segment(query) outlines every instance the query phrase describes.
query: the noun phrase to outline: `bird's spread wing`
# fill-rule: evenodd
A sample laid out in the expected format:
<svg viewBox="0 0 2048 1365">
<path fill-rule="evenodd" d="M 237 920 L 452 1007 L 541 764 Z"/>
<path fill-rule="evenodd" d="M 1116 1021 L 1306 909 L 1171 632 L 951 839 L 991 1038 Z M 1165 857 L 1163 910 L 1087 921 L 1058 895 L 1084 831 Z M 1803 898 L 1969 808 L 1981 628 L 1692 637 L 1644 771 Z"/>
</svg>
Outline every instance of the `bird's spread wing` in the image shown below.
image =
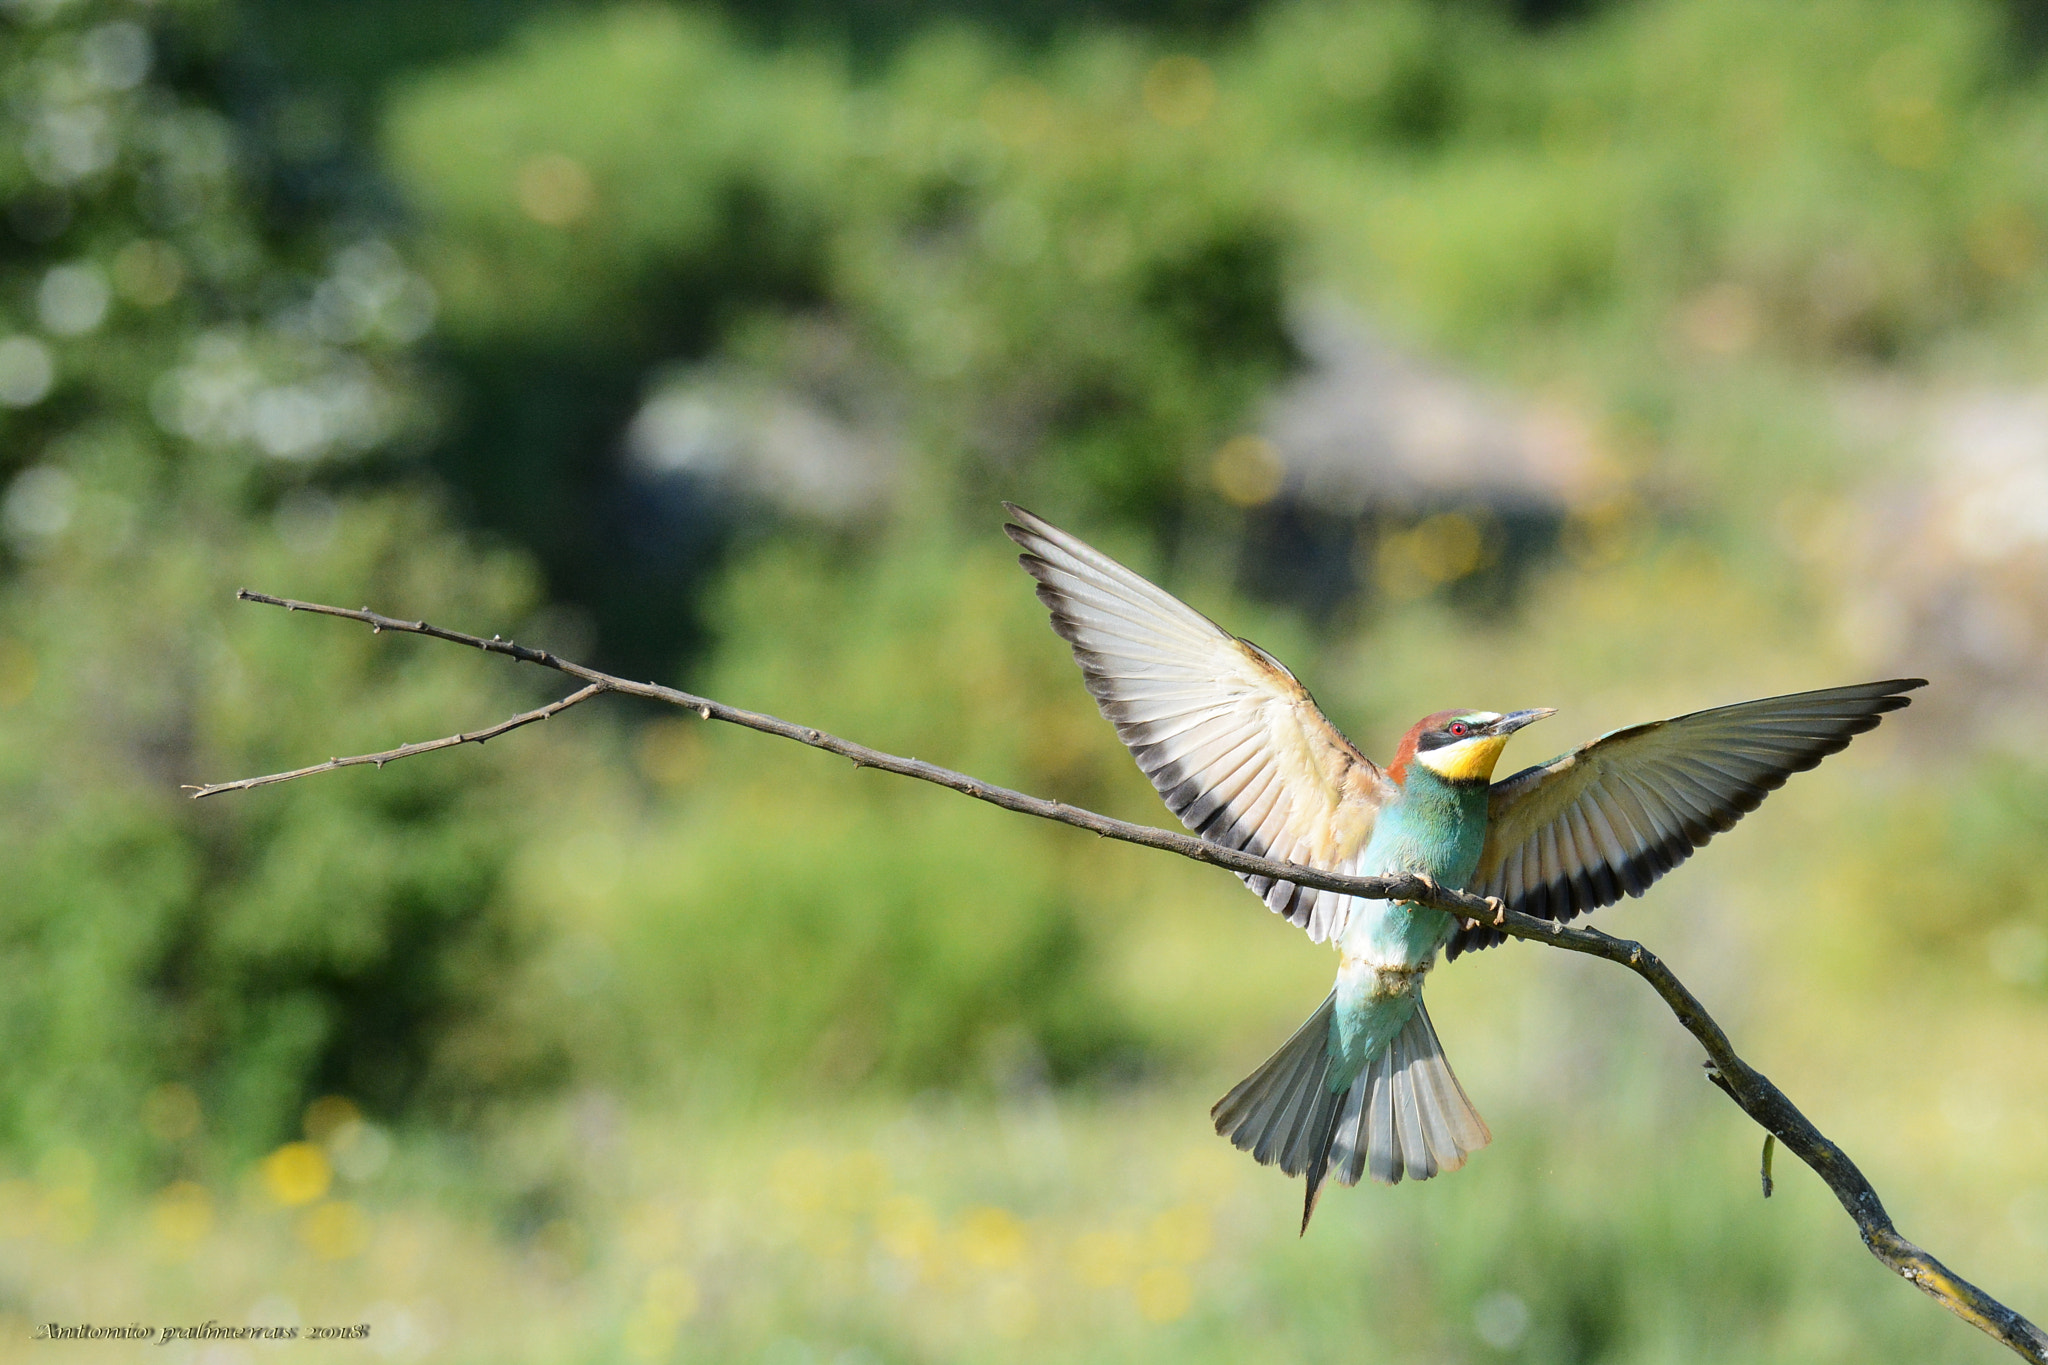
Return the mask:
<svg viewBox="0 0 2048 1365">
<path fill-rule="evenodd" d="M 1036 580 L 1056 632 L 1069 642 L 1098 705 L 1174 813 L 1205 840 L 1264 856 L 1340 871 L 1366 844 L 1376 812 L 1391 793 L 1388 778 L 1335 729 L 1291 672 L 1258 647 L 1229 634 L 1192 608 L 1087 545 L 1021 508 L 1005 504 L 1016 521 L 1004 529 L 1026 551 L 1020 561 Z M 1253 875 L 1244 880 L 1272 908 L 1321 942 L 1337 926 L 1346 898 Z"/>
<path fill-rule="evenodd" d="M 1899 679 L 1751 701 L 1614 731 L 1559 758 L 1499 781 L 1490 790 L 1488 834 L 1471 890 L 1502 899 L 1511 909 L 1560 922 L 1642 892 L 1716 834 L 1727 830 L 1795 772 L 1810 769 L 1911 700 L 1900 694 L 1924 685 L 1922 679 Z M 1450 944 L 1450 956 L 1502 941 L 1499 932 L 1481 927 L 1461 931 Z"/>
</svg>

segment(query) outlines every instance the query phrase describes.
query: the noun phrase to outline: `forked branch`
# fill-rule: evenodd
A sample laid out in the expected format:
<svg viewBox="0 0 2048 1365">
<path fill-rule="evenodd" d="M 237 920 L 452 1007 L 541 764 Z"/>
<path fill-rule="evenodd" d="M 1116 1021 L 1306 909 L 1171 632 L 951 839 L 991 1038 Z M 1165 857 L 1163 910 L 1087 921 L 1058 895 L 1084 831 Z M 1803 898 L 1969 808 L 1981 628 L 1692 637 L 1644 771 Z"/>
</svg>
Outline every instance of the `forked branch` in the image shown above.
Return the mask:
<svg viewBox="0 0 2048 1365">
<path fill-rule="evenodd" d="M 2036 1365 L 2048 1365 L 2048 1333 L 1962 1278 L 1898 1233 L 1872 1185 L 1844 1152 L 1817 1129 L 1770 1080 L 1741 1059 L 1716 1021 L 1669 969 L 1642 945 L 1586 927 L 1564 925 L 1506 910 L 1500 902 L 1442 887 L 1424 877 L 1350 877 L 1247 854 L 1176 832 L 1135 824 L 991 784 L 963 773 L 872 749 L 818 730 L 651 683 L 636 683 L 497 637 L 487 639 L 414 621 L 243 591 L 244 600 L 360 621 L 375 630 L 424 635 L 554 669 L 586 684 L 566 697 L 481 730 L 274 774 L 188 788 L 196 798 L 272 784 L 348 766 L 374 765 L 495 737 L 610 691 L 682 706 L 706 720 L 720 720 L 797 741 L 873 768 L 933 783 L 995 805 L 1232 870 L 1360 897 L 1408 900 L 1497 926 L 1505 934 L 1616 962 L 1644 978 L 1707 1053 L 1708 1076 L 1738 1107 L 1816 1172 L 1853 1219 L 1866 1246 L 1878 1260 L 1947 1308 Z"/>
</svg>

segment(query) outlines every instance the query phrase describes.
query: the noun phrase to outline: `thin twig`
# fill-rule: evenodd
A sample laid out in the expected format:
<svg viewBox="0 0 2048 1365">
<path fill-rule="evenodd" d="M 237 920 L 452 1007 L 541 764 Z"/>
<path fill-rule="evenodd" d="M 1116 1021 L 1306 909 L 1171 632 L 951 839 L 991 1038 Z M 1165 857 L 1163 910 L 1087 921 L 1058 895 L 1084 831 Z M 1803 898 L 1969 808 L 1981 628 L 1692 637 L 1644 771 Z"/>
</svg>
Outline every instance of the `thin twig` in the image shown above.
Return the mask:
<svg viewBox="0 0 2048 1365">
<path fill-rule="evenodd" d="M 631 682 L 498 637 L 487 639 L 414 621 L 242 591 L 245 600 L 361 621 L 376 630 L 421 634 L 552 668 L 589 684 L 577 693 L 482 731 L 260 777 L 191 788 L 195 798 L 289 780 L 341 767 L 384 762 L 493 737 L 607 691 L 639 696 L 687 708 L 707 720 L 720 720 L 790 739 L 849 759 L 855 764 L 931 782 L 992 804 L 1229 869 L 1362 898 L 1409 900 L 1490 924 L 1507 934 L 1618 963 L 1645 979 L 1708 1054 L 1707 1075 L 1737 1106 L 1814 1170 L 1840 1201 L 1875 1258 L 1956 1314 L 2036 1365 L 2048 1365 L 2048 1333 L 1954 1273 L 1898 1233 L 1873 1187 L 1845 1153 L 1822 1134 L 1772 1082 L 1741 1059 L 1716 1021 L 1659 958 L 1639 944 L 1586 927 L 1565 925 L 1506 910 L 1500 902 L 1443 887 L 1421 876 L 1352 877 L 1259 857 L 1166 830 L 1127 822 L 990 784 L 962 773 L 858 745 L 828 733 L 651 683 Z"/>
<path fill-rule="evenodd" d="M 371 765 L 381 768 L 385 763 L 467 743 L 481 744 L 500 735 L 534 722 L 543 720 L 611 689 L 603 683 L 593 683 L 576 692 L 544 706 L 507 719 L 483 730 L 461 733 L 429 741 L 414 743 L 378 753 L 332 758 L 324 763 L 289 771 L 209 785 L 188 785 L 184 788 L 196 799 L 231 791 L 245 790 L 352 766 Z"/>
</svg>

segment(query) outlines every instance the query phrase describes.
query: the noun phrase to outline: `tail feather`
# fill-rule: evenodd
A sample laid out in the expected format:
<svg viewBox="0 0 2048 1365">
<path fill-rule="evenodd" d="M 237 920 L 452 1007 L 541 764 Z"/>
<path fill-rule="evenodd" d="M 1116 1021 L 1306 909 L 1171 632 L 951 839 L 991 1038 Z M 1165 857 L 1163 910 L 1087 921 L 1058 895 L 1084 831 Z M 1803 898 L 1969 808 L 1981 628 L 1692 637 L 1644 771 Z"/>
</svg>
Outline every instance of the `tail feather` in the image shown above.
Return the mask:
<svg viewBox="0 0 2048 1365">
<path fill-rule="evenodd" d="M 1451 1071 L 1426 1010 L 1418 999 L 1416 1011 L 1394 1042 L 1369 1064 L 1352 1087 L 1370 1092 L 1362 1105 L 1343 1111 L 1350 1123 L 1340 1123 L 1332 1144 L 1331 1160 L 1340 1183 L 1354 1184 L 1363 1172 L 1380 1182 L 1394 1184 L 1405 1178 L 1424 1179 L 1461 1168 L 1468 1154 L 1490 1142 L 1490 1132 Z"/>
<path fill-rule="evenodd" d="M 1362 1131 L 1366 1107 L 1371 1095 L 1371 1087 L 1355 1083 L 1347 1091 L 1337 1120 L 1328 1161 L 1331 1172 L 1344 1185 L 1355 1185 L 1363 1173 L 1366 1146 L 1356 1139 Z"/>
<path fill-rule="evenodd" d="M 1270 1164 L 1283 1158 L 1287 1146 L 1291 1145 L 1308 1109 L 1313 1105 L 1317 1088 L 1327 1072 L 1327 1061 L 1317 1052 L 1305 1046 L 1283 1071 L 1266 1102 L 1266 1118 L 1259 1131 L 1253 1154 L 1261 1164 Z"/>
<path fill-rule="evenodd" d="M 1303 1222 L 1304 1232 L 1326 1178 L 1354 1186 L 1364 1173 L 1387 1185 L 1460 1169 L 1469 1153 L 1490 1142 L 1490 1133 L 1451 1071 L 1422 1002 L 1400 1031 L 1347 1087 L 1332 1090 L 1329 1052 L 1334 993 L 1280 1049 L 1212 1109 L 1217 1130 L 1264 1165 L 1278 1162 L 1287 1174 L 1308 1177 Z"/>
<path fill-rule="evenodd" d="M 1393 1117 L 1393 1090 L 1389 1080 L 1391 1044 L 1365 1070 L 1354 1084 L 1364 1086 L 1368 1092 L 1360 1137 L 1365 1150 L 1367 1172 L 1377 1183 L 1396 1184 L 1403 1174 Z"/>
<path fill-rule="evenodd" d="M 1417 1083 L 1429 1096 L 1421 1106 L 1430 1130 L 1432 1146 L 1439 1151 L 1459 1150 L 1468 1153 L 1488 1144 L 1491 1139 L 1490 1131 L 1471 1103 L 1442 1054 L 1440 1045 L 1430 1048 L 1436 1064 L 1418 1068 Z M 1435 1045 L 1434 1031 L 1429 1029 L 1429 1041 Z M 1430 1027 L 1425 1014 L 1424 1028 Z"/>
<path fill-rule="evenodd" d="M 1289 1175 L 1303 1174 L 1320 1154 L 1302 1135 L 1314 1132 L 1319 1112 L 1328 1106 L 1328 1042 L 1335 997 L 1334 991 L 1310 1018 L 1272 1056 L 1214 1106 L 1212 1112 L 1217 1131 L 1263 1164 L 1280 1163 Z"/>
<path fill-rule="evenodd" d="M 1326 1055 L 1320 1049 L 1299 1067 L 1290 1083 L 1288 1096 L 1275 1115 L 1268 1138 L 1269 1159 L 1278 1163 L 1288 1174 L 1298 1174 L 1307 1168 L 1308 1156 L 1303 1150 L 1305 1137 L 1313 1125 L 1313 1118 L 1326 1091 L 1328 1064 Z"/>
<path fill-rule="evenodd" d="M 1405 1031 L 1394 1040 L 1390 1072 L 1394 1093 L 1394 1110 L 1397 1134 L 1408 1161 L 1408 1175 L 1416 1179 L 1426 1179 L 1438 1174 L 1438 1162 L 1424 1138 L 1421 1102 L 1415 1083 L 1419 1060 L 1409 1035 Z"/>
</svg>

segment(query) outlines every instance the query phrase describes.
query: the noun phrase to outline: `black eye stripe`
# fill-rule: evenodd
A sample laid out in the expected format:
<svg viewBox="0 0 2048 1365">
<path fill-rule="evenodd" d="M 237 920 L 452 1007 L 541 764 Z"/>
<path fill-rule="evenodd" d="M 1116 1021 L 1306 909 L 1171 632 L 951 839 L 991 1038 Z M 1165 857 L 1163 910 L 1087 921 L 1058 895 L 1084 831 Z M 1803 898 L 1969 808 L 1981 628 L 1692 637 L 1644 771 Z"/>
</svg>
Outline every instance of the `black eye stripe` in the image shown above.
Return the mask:
<svg viewBox="0 0 2048 1365">
<path fill-rule="evenodd" d="M 1435 730 L 1427 731 L 1418 736 L 1416 745 L 1417 751 L 1426 751 L 1463 742 L 1480 736 L 1485 726 L 1467 721 L 1459 720 L 1449 722 Z"/>
</svg>

